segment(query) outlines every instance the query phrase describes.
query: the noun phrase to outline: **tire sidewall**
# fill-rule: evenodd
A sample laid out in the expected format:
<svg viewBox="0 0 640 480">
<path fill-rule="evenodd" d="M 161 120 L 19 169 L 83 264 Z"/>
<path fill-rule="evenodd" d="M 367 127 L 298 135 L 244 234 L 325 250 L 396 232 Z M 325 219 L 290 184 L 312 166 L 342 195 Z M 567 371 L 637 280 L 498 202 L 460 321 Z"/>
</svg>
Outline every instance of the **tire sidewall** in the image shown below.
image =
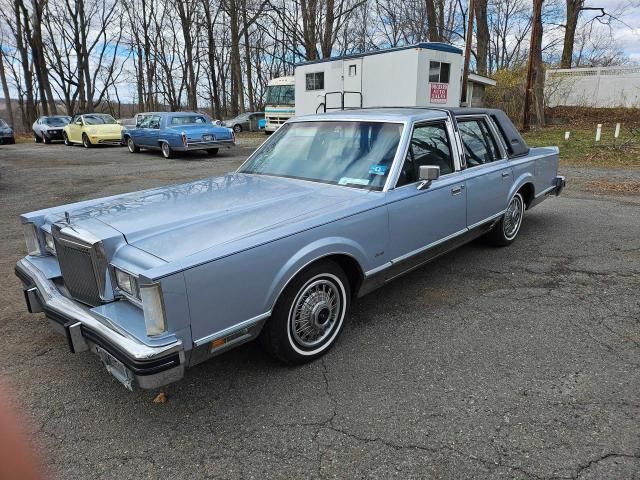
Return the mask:
<svg viewBox="0 0 640 480">
<path fill-rule="evenodd" d="M 167 159 L 171 157 L 171 150 L 169 145 L 165 142 L 164 141 L 161 145 L 161 152 L 164 158 L 168 158 Z M 166 152 L 165 150 L 166 148 Z"/>
<path fill-rule="evenodd" d="M 83 134 L 82 141 L 82 143 L 85 148 L 89 148 L 91 147 L 91 143 L 87 135 L 85 134 Z"/>
<path fill-rule="evenodd" d="M 134 142 L 132 138 L 130 137 L 126 140 L 127 147 L 130 153 L 136 153 L 136 147 Z"/>
</svg>

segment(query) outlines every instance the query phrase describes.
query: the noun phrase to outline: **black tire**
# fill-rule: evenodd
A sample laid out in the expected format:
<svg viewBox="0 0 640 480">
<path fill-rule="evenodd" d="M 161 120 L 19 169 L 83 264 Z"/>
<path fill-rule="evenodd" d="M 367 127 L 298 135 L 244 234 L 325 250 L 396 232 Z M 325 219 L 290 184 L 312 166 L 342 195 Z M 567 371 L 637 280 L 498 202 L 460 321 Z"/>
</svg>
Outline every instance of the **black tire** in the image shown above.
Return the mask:
<svg viewBox="0 0 640 480">
<path fill-rule="evenodd" d="M 45 135 L 47 134 L 42 134 L 42 140 L 44 144 L 51 144 L 51 140 Z"/>
<path fill-rule="evenodd" d="M 67 133 L 65 132 L 63 132 L 63 140 L 65 145 L 68 146 L 72 146 L 72 144 L 68 137 Z"/>
<path fill-rule="evenodd" d="M 233 126 L 233 131 L 237 134 L 242 132 L 243 130 L 242 126 L 239 124 L 237 124 Z"/>
<path fill-rule="evenodd" d="M 172 158 L 173 154 L 173 150 L 172 152 L 170 145 L 166 142 L 162 142 L 160 145 L 162 154 L 166 159 Z"/>
<path fill-rule="evenodd" d="M 505 212 L 501 218 L 487 235 L 487 239 L 493 244 L 499 246 L 505 246 L 509 245 L 515 241 L 523 221 L 526 205 L 523 197 L 521 193 L 517 192 L 511 199 Z"/>
<path fill-rule="evenodd" d="M 272 134 L 273 132 L 265 130 L 264 132 L 266 136 L 267 135 L 268 136 Z"/>
<path fill-rule="evenodd" d="M 281 294 L 269 319 L 261 332 L 260 341 L 267 352 L 276 358 L 287 364 L 301 364 L 309 362 L 325 354 L 335 343 L 349 314 L 351 295 L 349 282 L 343 270 L 332 260 L 321 260 L 304 269 L 293 278 Z M 305 339 L 305 335 L 312 336 Z"/>
<path fill-rule="evenodd" d="M 215 156 L 219 153 L 219 148 L 214 148 L 212 149 L 208 149 L 207 151 L 208 155 Z"/>
<path fill-rule="evenodd" d="M 38 134 L 34 132 L 34 139 L 35 143 L 40 143 L 42 142 L 42 138 L 38 136 Z"/>
<path fill-rule="evenodd" d="M 82 137 L 82 143 L 83 147 L 87 148 L 91 148 L 93 146 L 89 138 L 86 134 L 83 134 Z"/>
<path fill-rule="evenodd" d="M 130 153 L 138 153 L 140 152 L 140 148 L 136 145 L 134 141 L 131 137 L 127 137 L 126 142 L 127 147 Z"/>
</svg>

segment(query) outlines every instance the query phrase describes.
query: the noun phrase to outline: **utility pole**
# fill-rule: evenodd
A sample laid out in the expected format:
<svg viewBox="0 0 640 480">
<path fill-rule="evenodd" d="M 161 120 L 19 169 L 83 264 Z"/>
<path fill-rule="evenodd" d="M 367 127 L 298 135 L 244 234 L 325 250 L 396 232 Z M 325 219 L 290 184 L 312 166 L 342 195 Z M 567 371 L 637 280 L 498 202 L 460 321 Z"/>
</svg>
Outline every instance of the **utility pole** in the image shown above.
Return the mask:
<svg viewBox="0 0 640 480">
<path fill-rule="evenodd" d="M 469 72 L 469 66 L 471 51 L 473 32 L 473 25 L 475 2 L 474 0 L 469 0 L 467 13 L 468 17 L 468 22 L 467 26 L 464 65 L 462 83 L 461 102 L 463 103 L 467 102 L 467 87 Z"/>
<path fill-rule="evenodd" d="M 536 75 L 541 73 L 537 71 L 539 67 L 537 59 L 541 50 L 540 37 L 542 6 L 543 0 L 533 0 L 533 10 L 532 25 L 529 54 L 527 75 L 526 80 L 524 105 L 522 121 L 522 130 L 526 131 L 530 129 L 531 119 L 531 112 L 534 86 Z"/>
</svg>

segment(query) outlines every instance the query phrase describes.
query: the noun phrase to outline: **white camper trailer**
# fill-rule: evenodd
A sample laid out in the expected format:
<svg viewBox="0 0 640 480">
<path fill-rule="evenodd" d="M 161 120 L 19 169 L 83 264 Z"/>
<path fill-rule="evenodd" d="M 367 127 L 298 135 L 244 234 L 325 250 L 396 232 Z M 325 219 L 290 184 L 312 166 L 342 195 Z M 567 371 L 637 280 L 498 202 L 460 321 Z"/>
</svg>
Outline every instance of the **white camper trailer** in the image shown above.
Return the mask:
<svg viewBox="0 0 640 480">
<path fill-rule="evenodd" d="M 414 45 L 326 59 L 298 64 L 295 69 L 295 110 L 297 116 L 341 109 L 387 106 L 447 106 L 452 107 L 460 105 L 463 58 L 462 50 L 447 44 L 429 42 Z"/>
</svg>

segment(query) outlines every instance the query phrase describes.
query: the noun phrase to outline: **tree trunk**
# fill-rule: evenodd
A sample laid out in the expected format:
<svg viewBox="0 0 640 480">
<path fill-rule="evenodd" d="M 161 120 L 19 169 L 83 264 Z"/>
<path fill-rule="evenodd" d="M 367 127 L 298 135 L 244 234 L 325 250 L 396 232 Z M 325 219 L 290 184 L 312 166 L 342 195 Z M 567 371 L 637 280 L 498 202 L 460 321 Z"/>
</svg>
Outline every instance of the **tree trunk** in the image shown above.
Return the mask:
<svg viewBox="0 0 640 480">
<path fill-rule="evenodd" d="M 535 117 L 534 122 L 540 125 L 544 124 L 543 99 L 541 93 L 544 87 L 544 79 L 542 69 L 542 50 L 541 46 L 542 40 L 542 6 L 543 0 L 533 0 L 533 11 L 529 58 L 525 91 L 525 98 L 523 111 L 522 130 L 529 130 L 532 119 L 532 112 Z"/>
<path fill-rule="evenodd" d="M 439 23 L 438 18 L 438 14 L 436 9 L 436 5 L 434 0 L 426 0 L 427 22 L 427 29 L 429 41 L 434 42 L 438 42 L 442 41 L 441 33 L 438 28 Z"/>
<path fill-rule="evenodd" d="M 10 126 L 15 127 L 15 121 L 13 113 L 11 99 L 5 72 L 2 51 L 2 45 L 0 45 L 0 82 L 2 85 L 5 106 L 9 120 Z"/>
<path fill-rule="evenodd" d="M 254 88 L 252 74 L 251 56 L 249 38 L 249 28 L 247 16 L 246 0 L 243 0 L 243 25 L 245 58 L 244 59 L 246 71 L 247 90 L 249 103 L 249 111 L 255 111 L 255 103 Z"/>
<path fill-rule="evenodd" d="M 571 68 L 572 64 L 574 46 L 576 29 L 580 13 L 584 5 L 584 0 L 566 0 L 566 24 L 563 49 L 560 64 L 560 68 Z"/>
<path fill-rule="evenodd" d="M 487 58 L 490 34 L 489 31 L 487 17 L 487 8 L 488 0 L 476 0 L 475 7 L 476 29 L 476 40 L 477 44 L 476 51 L 476 72 L 482 75 L 486 75 L 488 71 L 487 66 Z"/>
</svg>

